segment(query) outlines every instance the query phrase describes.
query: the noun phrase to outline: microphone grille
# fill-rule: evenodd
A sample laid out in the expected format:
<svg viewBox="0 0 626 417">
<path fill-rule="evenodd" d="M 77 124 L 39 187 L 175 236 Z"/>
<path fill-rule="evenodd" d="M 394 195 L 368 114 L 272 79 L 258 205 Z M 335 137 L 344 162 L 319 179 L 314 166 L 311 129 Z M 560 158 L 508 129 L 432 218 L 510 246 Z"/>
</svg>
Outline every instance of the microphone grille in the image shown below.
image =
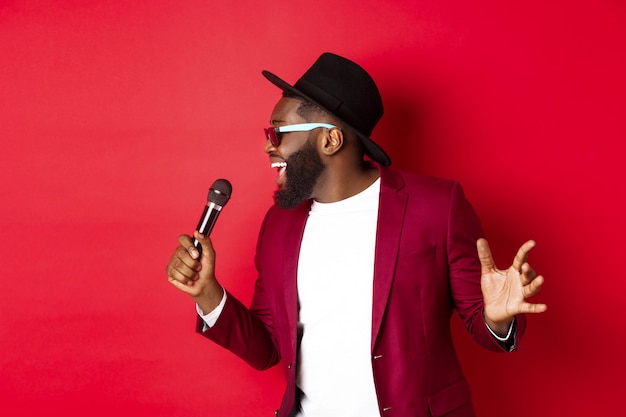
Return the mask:
<svg viewBox="0 0 626 417">
<path fill-rule="evenodd" d="M 208 197 L 208 201 L 223 207 L 227 203 L 230 198 L 232 191 L 232 185 L 228 180 L 224 179 L 217 179 L 212 185 L 209 190 Z"/>
</svg>

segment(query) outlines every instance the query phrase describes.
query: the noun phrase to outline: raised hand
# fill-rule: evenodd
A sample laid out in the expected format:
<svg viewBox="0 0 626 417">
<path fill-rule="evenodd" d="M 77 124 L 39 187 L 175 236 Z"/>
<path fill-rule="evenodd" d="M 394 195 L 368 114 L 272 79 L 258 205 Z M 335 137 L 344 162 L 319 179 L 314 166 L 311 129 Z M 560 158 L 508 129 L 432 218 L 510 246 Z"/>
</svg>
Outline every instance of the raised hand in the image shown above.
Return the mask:
<svg viewBox="0 0 626 417">
<path fill-rule="evenodd" d="M 506 334 L 509 326 L 515 315 L 522 313 L 541 313 L 547 311 L 547 306 L 543 304 L 535 304 L 527 302 L 527 299 L 537 294 L 540 290 L 544 282 L 544 278 L 537 274 L 527 262 L 529 252 L 535 246 L 535 242 L 531 240 L 524 243 L 517 252 L 511 266 L 505 270 L 497 269 L 486 239 L 478 239 L 477 244 L 478 255 L 481 263 L 481 287 L 483 295 L 485 320 L 491 329 L 498 334 Z"/>
</svg>

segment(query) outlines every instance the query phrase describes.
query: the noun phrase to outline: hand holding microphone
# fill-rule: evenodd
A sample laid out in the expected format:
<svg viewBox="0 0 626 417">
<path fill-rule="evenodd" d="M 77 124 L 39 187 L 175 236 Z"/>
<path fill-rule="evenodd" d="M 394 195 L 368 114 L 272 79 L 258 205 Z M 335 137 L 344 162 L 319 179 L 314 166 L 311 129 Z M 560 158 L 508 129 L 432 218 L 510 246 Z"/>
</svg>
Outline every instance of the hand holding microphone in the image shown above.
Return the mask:
<svg viewBox="0 0 626 417">
<path fill-rule="evenodd" d="M 210 240 L 204 238 L 209 236 L 222 209 L 228 201 L 232 192 L 232 187 L 229 181 L 222 179 L 217 179 L 210 188 L 207 199 L 208 200 L 198 224 L 196 237 L 190 238 L 187 234 L 179 237 L 179 245 L 167 266 L 166 270 L 169 282 L 180 290 L 192 296 L 204 311 L 210 311 L 211 306 L 218 304 L 222 297 L 224 291 L 215 278 L 214 271 L 215 257 Z M 203 246 L 210 251 L 202 256 Z"/>
</svg>

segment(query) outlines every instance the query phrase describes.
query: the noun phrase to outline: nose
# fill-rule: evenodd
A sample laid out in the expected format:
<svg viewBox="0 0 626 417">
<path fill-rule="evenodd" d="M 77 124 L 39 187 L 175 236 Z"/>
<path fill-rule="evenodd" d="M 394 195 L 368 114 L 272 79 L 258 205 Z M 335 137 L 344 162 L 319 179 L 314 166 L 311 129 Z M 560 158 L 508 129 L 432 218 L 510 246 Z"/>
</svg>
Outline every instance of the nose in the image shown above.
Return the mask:
<svg viewBox="0 0 626 417">
<path fill-rule="evenodd" d="M 264 151 L 266 154 L 270 154 L 272 152 L 276 150 L 276 148 L 271 142 L 269 139 L 267 139 L 264 146 Z"/>
</svg>

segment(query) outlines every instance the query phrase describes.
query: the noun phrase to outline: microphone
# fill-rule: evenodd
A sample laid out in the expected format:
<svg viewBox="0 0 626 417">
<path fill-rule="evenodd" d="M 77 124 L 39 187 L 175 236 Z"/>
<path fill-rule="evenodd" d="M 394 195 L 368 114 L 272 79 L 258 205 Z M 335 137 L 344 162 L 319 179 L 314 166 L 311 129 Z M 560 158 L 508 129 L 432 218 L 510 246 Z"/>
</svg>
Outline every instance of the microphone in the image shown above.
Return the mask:
<svg viewBox="0 0 626 417">
<path fill-rule="evenodd" d="M 230 198 L 232 191 L 232 185 L 228 180 L 222 179 L 217 179 L 212 185 L 209 190 L 207 198 L 207 204 L 204 209 L 203 213 L 196 229 L 204 236 L 209 236 L 214 226 L 219 214 Z M 197 239 L 193 238 L 193 245 L 202 255 L 202 248 Z"/>
</svg>

